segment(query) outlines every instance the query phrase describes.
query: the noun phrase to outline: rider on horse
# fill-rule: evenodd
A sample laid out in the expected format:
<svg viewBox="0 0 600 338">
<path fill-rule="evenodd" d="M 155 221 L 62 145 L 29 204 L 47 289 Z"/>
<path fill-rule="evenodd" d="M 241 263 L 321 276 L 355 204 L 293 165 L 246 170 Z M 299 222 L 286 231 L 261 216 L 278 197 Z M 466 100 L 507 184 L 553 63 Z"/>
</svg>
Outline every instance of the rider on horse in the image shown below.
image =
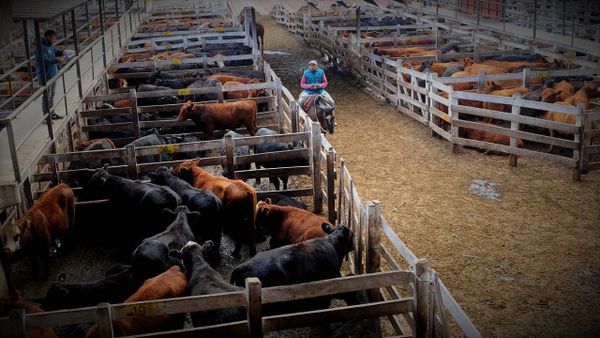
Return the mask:
<svg viewBox="0 0 600 338">
<path fill-rule="evenodd" d="M 335 103 L 329 94 L 325 89 L 328 83 L 324 71 L 320 68 L 318 68 L 318 64 L 316 60 L 311 60 L 309 63 L 309 68 L 304 71 L 300 85 L 303 90 L 298 99 L 300 107 L 303 107 L 309 97 L 316 94 L 321 96 L 329 103 L 332 108 L 335 107 Z"/>
</svg>

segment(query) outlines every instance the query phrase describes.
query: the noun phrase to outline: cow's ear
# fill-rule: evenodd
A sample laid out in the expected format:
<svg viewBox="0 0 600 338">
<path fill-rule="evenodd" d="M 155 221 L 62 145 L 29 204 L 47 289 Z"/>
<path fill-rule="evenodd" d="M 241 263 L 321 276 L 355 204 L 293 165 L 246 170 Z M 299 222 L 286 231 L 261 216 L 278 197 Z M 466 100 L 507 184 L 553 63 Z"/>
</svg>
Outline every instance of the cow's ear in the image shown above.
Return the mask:
<svg viewBox="0 0 600 338">
<path fill-rule="evenodd" d="M 322 230 L 327 234 L 331 234 L 333 232 L 333 228 L 331 227 L 329 223 L 324 223 L 326 222 L 322 223 Z"/>
<path fill-rule="evenodd" d="M 348 227 L 344 226 L 342 228 L 342 234 L 344 237 L 348 237 L 350 234 L 350 229 Z"/>
<path fill-rule="evenodd" d="M 165 207 L 162 211 L 163 214 L 174 215 L 175 215 L 175 212 L 170 209 L 166 208 Z"/>
<path fill-rule="evenodd" d="M 266 204 L 271 205 L 272 205 L 272 200 L 270 198 L 266 198 L 265 201 Z"/>
<path fill-rule="evenodd" d="M 201 250 L 203 254 L 204 255 L 205 255 L 212 251 L 214 247 L 214 243 L 210 240 L 208 240 L 202 245 Z"/>
<path fill-rule="evenodd" d="M 152 182 L 157 176 L 158 178 L 158 174 L 155 172 L 149 172 L 147 175 L 150 179 Z"/>
</svg>

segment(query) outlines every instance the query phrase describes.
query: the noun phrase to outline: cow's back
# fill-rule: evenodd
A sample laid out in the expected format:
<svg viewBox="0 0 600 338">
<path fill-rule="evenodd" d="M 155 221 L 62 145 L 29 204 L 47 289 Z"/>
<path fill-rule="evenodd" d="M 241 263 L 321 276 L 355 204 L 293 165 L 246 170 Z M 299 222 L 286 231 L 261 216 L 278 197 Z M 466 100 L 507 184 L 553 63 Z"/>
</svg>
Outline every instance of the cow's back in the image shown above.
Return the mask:
<svg viewBox="0 0 600 338">
<path fill-rule="evenodd" d="M 55 234 L 63 233 L 73 224 L 75 211 L 74 198 L 73 191 L 64 183 L 50 189 L 43 195 L 40 198 L 29 211 L 30 217 L 35 218 L 37 222 L 32 221 L 34 225 L 38 223 L 38 226 L 47 226 L 50 233 Z M 47 224 L 39 224 L 40 222 L 43 222 Z M 42 221 L 45 217 L 46 222 Z M 43 216 L 39 214 L 40 212 Z"/>
</svg>

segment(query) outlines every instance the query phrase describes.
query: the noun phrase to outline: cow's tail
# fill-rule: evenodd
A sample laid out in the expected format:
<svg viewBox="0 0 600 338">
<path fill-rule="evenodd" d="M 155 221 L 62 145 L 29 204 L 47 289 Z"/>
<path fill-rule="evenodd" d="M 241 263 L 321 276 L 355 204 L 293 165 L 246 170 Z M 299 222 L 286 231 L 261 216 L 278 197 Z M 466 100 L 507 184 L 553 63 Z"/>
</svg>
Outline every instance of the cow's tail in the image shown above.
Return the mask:
<svg viewBox="0 0 600 338">
<path fill-rule="evenodd" d="M 74 196 L 73 192 L 70 188 L 66 187 L 61 193 L 59 197 L 58 203 L 61 208 L 65 213 L 67 217 L 68 223 L 68 228 L 74 224 L 75 214 L 75 209 Z"/>
</svg>

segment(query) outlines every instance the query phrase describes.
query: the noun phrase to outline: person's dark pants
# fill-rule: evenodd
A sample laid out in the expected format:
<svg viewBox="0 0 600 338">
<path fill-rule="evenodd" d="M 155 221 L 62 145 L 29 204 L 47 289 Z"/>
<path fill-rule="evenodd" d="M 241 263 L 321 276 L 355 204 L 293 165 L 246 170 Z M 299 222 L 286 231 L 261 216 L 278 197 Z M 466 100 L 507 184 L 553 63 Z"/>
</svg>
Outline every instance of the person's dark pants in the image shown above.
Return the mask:
<svg viewBox="0 0 600 338">
<path fill-rule="evenodd" d="M 48 106 L 46 106 L 46 100 L 42 100 L 42 104 L 43 112 L 47 112 L 51 114 L 50 109 L 53 105 L 53 102 L 55 91 L 56 82 L 52 82 L 52 84 L 48 85 L 47 89 L 48 90 L 44 92 L 44 96 L 48 95 L 47 96 L 48 100 Z"/>
</svg>

